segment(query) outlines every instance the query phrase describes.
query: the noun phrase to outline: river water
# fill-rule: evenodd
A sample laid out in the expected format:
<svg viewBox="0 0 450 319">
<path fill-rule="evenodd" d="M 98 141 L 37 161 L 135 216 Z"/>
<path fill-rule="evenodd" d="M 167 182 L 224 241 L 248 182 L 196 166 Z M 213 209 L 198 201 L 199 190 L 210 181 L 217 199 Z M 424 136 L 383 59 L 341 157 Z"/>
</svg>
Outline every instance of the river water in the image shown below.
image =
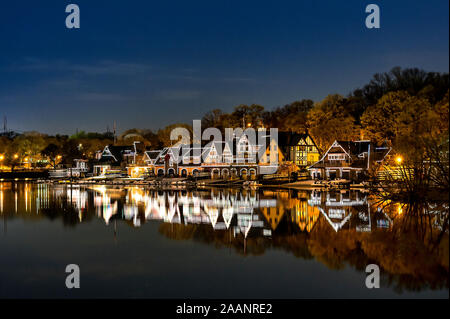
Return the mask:
<svg viewBox="0 0 450 319">
<path fill-rule="evenodd" d="M 227 189 L 180 190 L 160 191 L 139 187 L 87 186 L 0 182 L 0 298 L 7 298 L 449 298 L 449 256 L 448 231 L 444 226 L 448 221 L 448 202 L 423 203 L 414 205 L 380 201 L 370 194 L 357 191 L 322 192 L 267 189 L 251 190 Z M 77 264 L 80 270 L 80 289 L 66 289 L 67 264 Z M 371 263 L 380 268 L 380 288 L 368 289 L 366 285 L 366 267 Z"/>
</svg>

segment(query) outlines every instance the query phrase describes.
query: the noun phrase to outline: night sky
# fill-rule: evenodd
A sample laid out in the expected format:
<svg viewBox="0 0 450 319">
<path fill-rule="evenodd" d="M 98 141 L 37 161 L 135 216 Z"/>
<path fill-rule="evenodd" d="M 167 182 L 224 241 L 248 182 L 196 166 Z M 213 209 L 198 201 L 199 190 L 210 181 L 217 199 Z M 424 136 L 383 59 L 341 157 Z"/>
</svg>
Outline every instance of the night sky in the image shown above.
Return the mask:
<svg viewBox="0 0 450 319">
<path fill-rule="evenodd" d="M 314 1 L 218 1 L 166 1 L 32 0 L 26 1 L 1 1 L 0 9 L 0 116 L 7 115 L 9 128 L 13 130 L 71 134 L 78 130 L 102 132 L 116 120 L 119 132 L 133 127 L 157 129 L 173 122 L 188 122 L 217 107 L 230 112 L 235 105 L 258 103 L 269 109 L 305 98 L 320 100 L 330 93 L 346 94 L 368 82 L 374 73 L 388 71 L 394 66 L 423 68 L 428 71 L 449 72 L 449 4 L 448 0 L 408 1 Z M 366 17 L 365 8 L 368 3 L 377 3 L 381 9 L 381 29 L 367 29 L 364 22 Z M 65 28 L 65 6 L 71 3 L 79 4 L 81 12 L 81 29 Z"/>
</svg>

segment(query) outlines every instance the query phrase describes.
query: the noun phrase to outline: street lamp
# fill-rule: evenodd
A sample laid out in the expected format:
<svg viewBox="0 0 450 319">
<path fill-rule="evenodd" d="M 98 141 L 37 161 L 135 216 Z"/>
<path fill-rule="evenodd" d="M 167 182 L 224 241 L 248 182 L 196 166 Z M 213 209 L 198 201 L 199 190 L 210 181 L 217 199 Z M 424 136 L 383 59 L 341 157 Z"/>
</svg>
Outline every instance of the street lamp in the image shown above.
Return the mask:
<svg viewBox="0 0 450 319">
<path fill-rule="evenodd" d="M 16 159 L 20 156 L 18 154 L 14 154 L 14 159 Z"/>
<path fill-rule="evenodd" d="M 397 164 L 401 165 L 400 164 L 403 162 L 403 157 L 399 155 L 398 155 L 395 160 L 396 160 Z"/>
<path fill-rule="evenodd" d="M 2 154 L 0 154 L 0 161 L 3 161 L 4 159 L 4 155 Z"/>
</svg>

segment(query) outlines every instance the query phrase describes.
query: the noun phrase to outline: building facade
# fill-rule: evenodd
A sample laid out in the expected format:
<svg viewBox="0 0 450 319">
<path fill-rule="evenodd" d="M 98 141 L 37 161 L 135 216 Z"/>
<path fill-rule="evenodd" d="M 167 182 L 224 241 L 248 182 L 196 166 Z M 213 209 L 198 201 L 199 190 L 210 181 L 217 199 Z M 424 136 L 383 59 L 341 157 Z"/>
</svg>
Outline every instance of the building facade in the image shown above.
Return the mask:
<svg viewBox="0 0 450 319">
<path fill-rule="evenodd" d="M 376 147 L 375 144 L 369 141 L 335 141 L 330 147 L 320 160 L 308 168 L 310 174 L 313 179 L 324 180 L 333 180 L 340 179 L 354 181 L 359 181 L 366 175 L 373 166 L 382 162 L 391 150 L 387 147 Z"/>
<path fill-rule="evenodd" d="M 319 150 L 312 137 L 308 133 L 302 134 L 293 133 L 285 132 L 279 132 L 279 144 L 281 145 L 283 152 L 285 161 L 289 161 L 296 165 L 300 169 L 305 169 L 317 162 L 320 158 L 320 154 Z"/>
</svg>

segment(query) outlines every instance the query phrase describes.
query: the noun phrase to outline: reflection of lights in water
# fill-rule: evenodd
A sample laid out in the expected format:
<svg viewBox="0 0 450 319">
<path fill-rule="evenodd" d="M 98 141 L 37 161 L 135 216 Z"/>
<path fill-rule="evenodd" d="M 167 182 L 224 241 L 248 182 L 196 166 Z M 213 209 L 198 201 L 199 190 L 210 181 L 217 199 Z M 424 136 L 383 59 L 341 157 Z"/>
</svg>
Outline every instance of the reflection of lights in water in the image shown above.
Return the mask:
<svg viewBox="0 0 450 319">
<path fill-rule="evenodd" d="M 234 211 L 233 212 L 233 207 L 229 206 L 230 207 L 224 207 L 222 211 L 222 215 L 227 229 L 229 228 L 233 217 Z"/>
<path fill-rule="evenodd" d="M 87 193 L 86 191 L 82 191 L 79 189 L 73 187 L 68 189 L 67 190 L 67 197 L 71 200 L 71 204 L 75 206 L 79 211 L 80 212 L 81 210 L 86 208 L 87 198 Z"/>
<path fill-rule="evenodd" d="M 402 215 L 403 213 L 403 205 L 399 203 L 397 205 L 397 213 L 398 215 Z"/>
<path fill-rule="evenodd" d="M 363 212 L 357 206 L 369 204 L 365 196 L 350 196 L 350 192 L 344 195 L 329 196 L 325 193 L 312 192 L 308 200 L 279 195 L 262 198 L 261 193 L 241 192 L 224 192 L 216 191 L 208 194 L 192 192 L 157 192 L 133 186 L 124 188 L 128 191 L 124 195 L 122 187 L 118 198 L 117 188 L 111 188 L 105 185 L 88 187 L 94 193 L 86 191 L 84 187 L 75 186 L 71 189 L 63 188 L 58 189 L 53 186 L 43 185 L 37 187 L 39 199 L 38 203 L 48 199 L 45 194 L 51 192 L 50 200 L 61 195 L 78 208 L 78 220 L 82 220 L 81 210 L 88 207 L 89 198 L 93 199 L 96 215 L 104 220 L 108 225 L 113 215 L 119 214 L 118 205 L 125 204 L 120 212 L 122 218 L 130 221 L 136 227 L 140 226 L 139 209 L 143 213 L 142 220 L 157 220 L 170 223 L 199 224 L 211 225 L 215 230 L 226 229 L 231 229 L 235 235 L 240 234 L 247 238 L 252 228 L 260 231 L 259 235 L 270 236 L 279 223 L 284 218 L 289 222 L 298 225 L 300 230 L 310 232 L 321 214 L 325 217 L 326 221 L 337 231 L 345 225 L 351 216 L 350 211 Z M 0 207 L 3 211 L 3 196 L 0 192 Z M 394 208 L 401 214 L 403 207 L 400 205 Z M 31 196 L 26 193 L 24 197 L 28 200 Z M 365 221 L 366 217 L 361 215 L 360 219 Z M 320 211 L 319 207 L 323 207 L 324 211 Z"/>
<path fill-rule="evenodd" d="M 140 219 L 137 218 L 137 214 L 135 214 L 134 217 L 133 221 L 133 225 L 136 227 L 140 227 Z"/>
<path fill-rule="evenodd" d="M 117 202 L 115 202 L 112 205 L 108 203 L 103 209 L 103 218 L 107 226 L 109 223 L 110 218 L 117 213 Z"/>
<path fill-rule="evenodd" d="M 138 214 L 138 210 L 137 206 L 133 205 L 125 205 L 124 208 L 124 215 L 125 219 L 130 220 Z"/>
<path fill-rule="evenodd" d="M 215 228 L 219 215 L 219 211 L 217 208 L 213 207 L 208 207 L 206 204 L 204 208 L 208 216 L 209 216 L 210 222 L 212 224 L 213 228 Z"/>
<path fill-rule="evenodd" d="M 138 188 L 132 187 L 134 188 L 130 188 L 130 192 L 129 193 L 131 201 L 132 202 L 135 204 L 137 204 L 140 202 L 145 202 L 145 197 L 147 196 L 142 194 L 143 190 Z"/>
<path fill-rule="evenodd" d="M 107 186 L 103 185 L 96 186 L 98 185 L 92 187 L 93 190 L 98 192 L 102 194 L 105 194 L 106 192 L 106 187 Z"/>
</svg>

